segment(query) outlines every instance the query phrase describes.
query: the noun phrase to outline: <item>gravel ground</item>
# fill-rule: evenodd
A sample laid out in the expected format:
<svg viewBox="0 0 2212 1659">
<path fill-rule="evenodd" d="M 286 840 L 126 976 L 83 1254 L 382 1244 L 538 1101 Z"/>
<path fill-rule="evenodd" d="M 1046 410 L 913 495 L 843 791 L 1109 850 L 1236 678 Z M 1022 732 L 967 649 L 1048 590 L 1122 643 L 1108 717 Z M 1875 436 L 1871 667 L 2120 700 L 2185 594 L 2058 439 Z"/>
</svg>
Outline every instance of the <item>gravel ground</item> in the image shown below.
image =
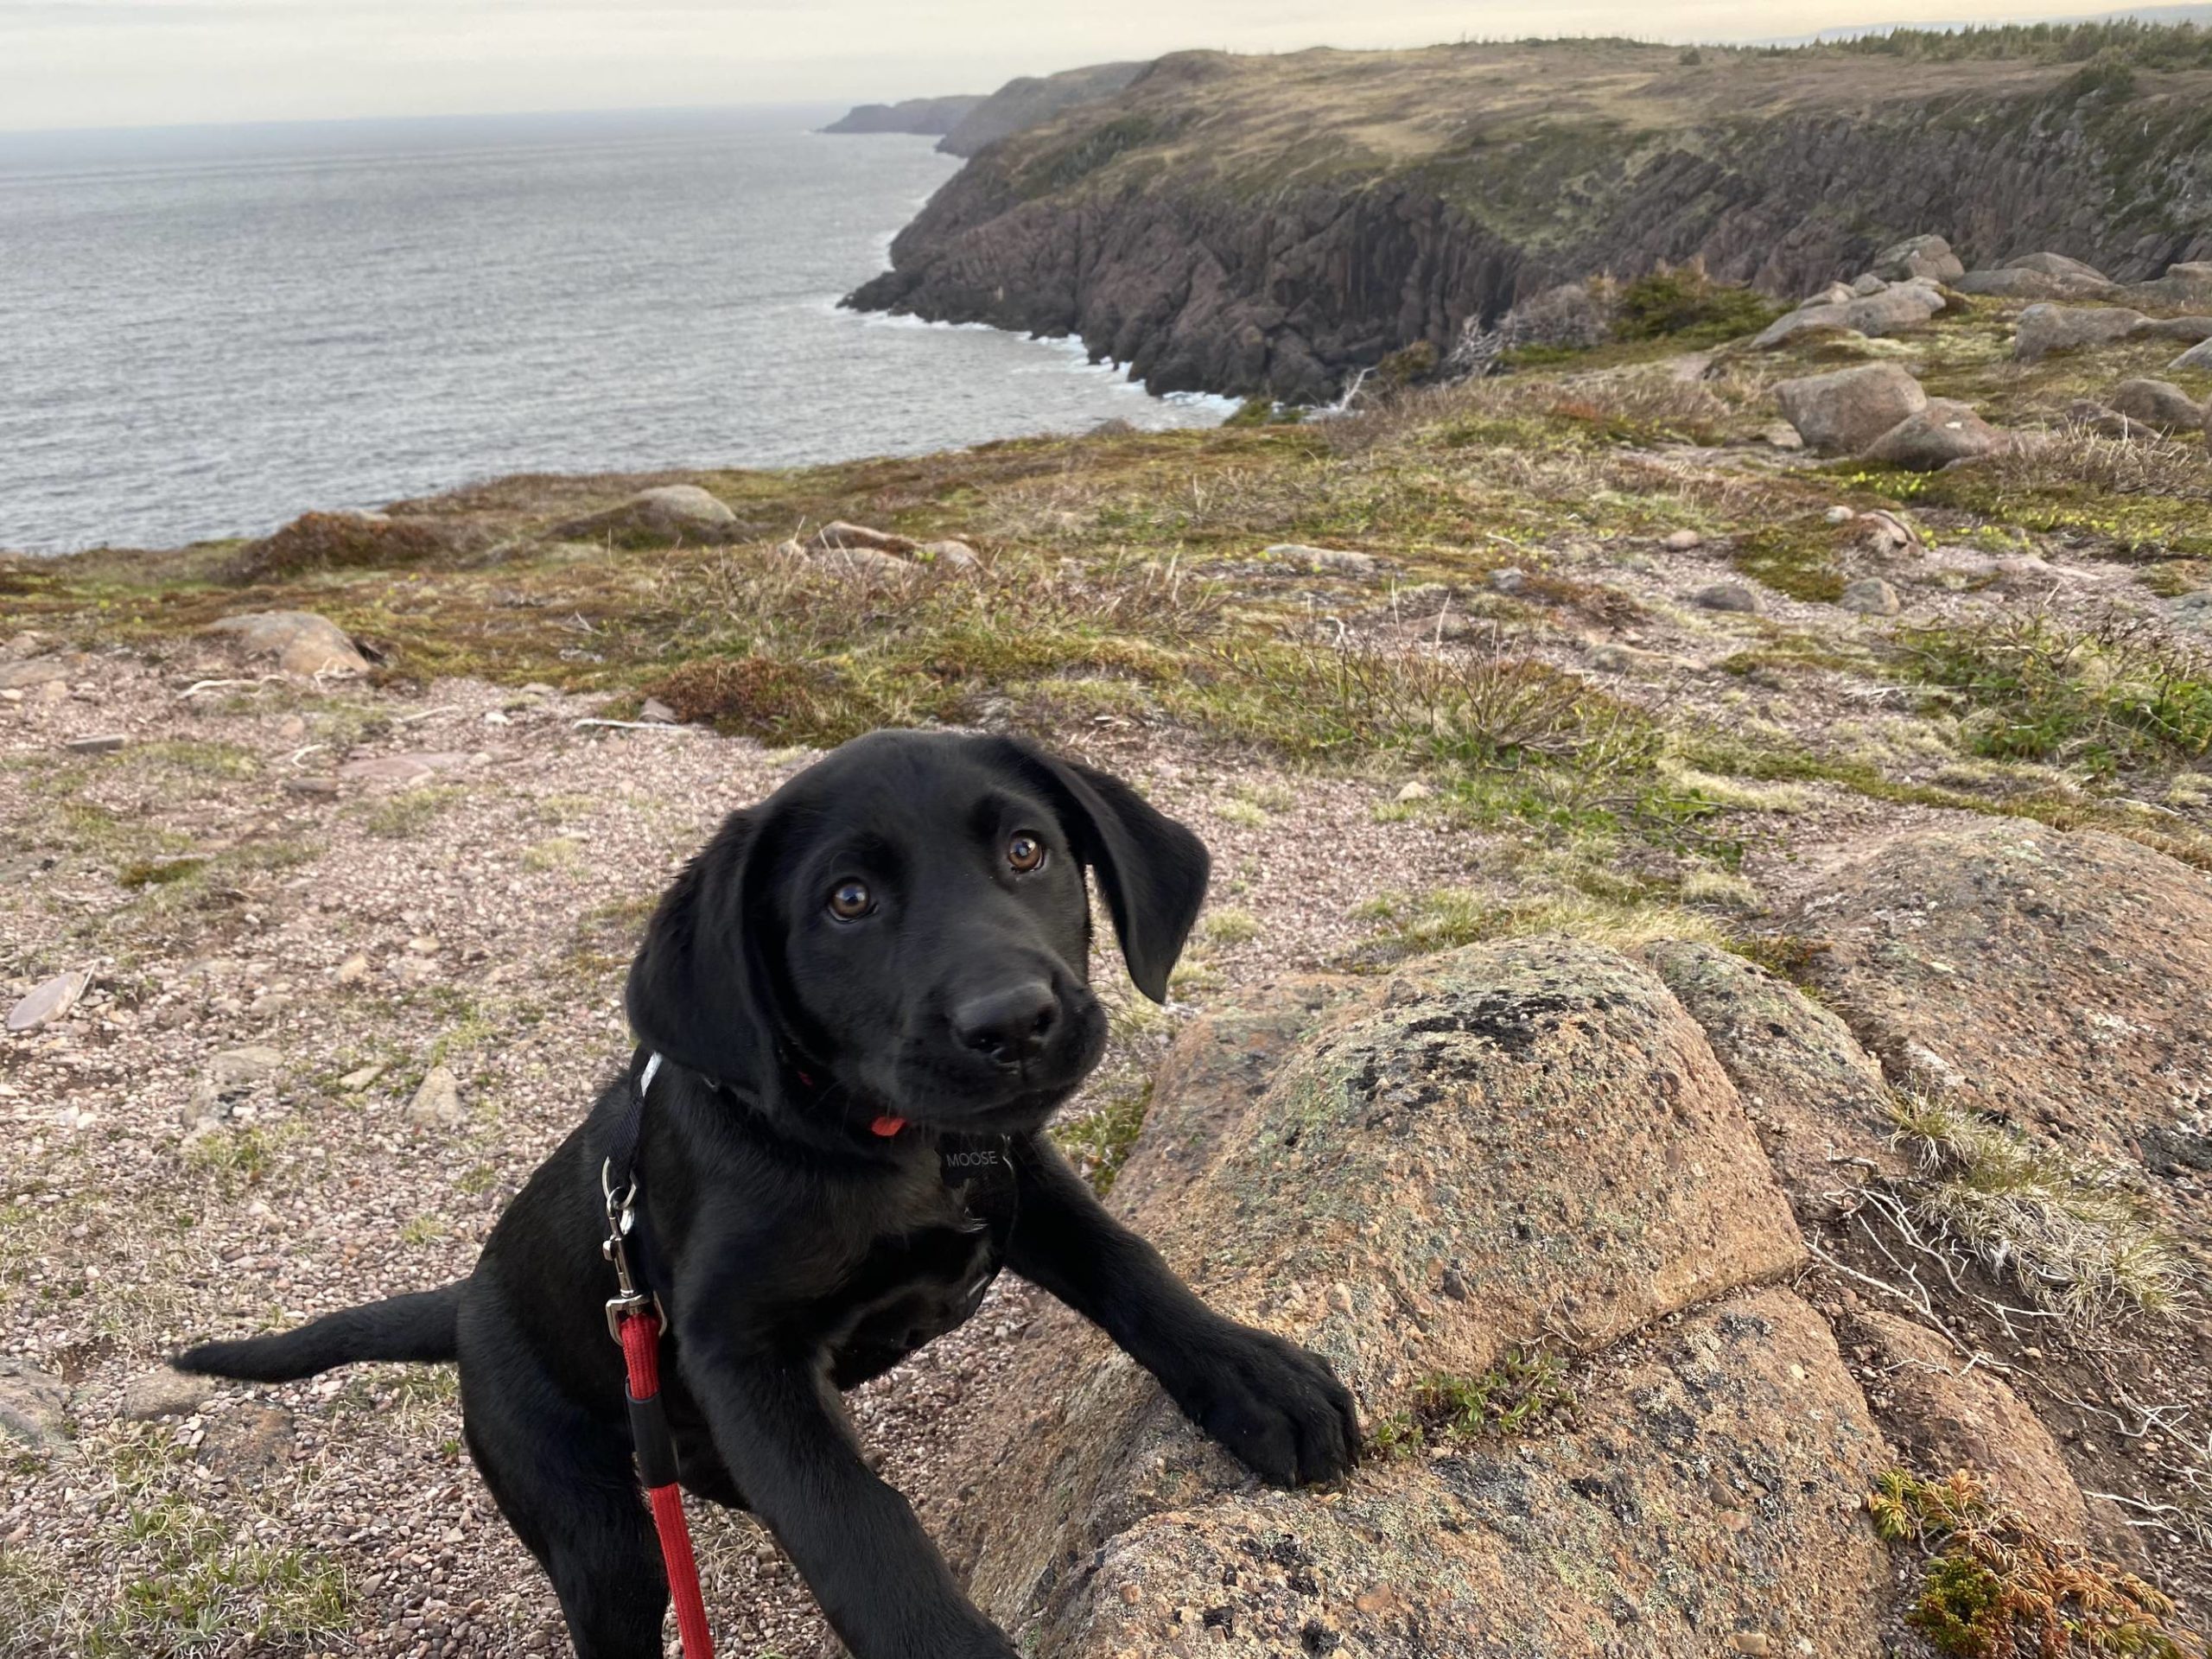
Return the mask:
<svg viewBox="0 0 2212 1659">
<path fill-rule="evenodd" d="M 585 702 L 458 681 L 417 696 L 275 680 L 191 690 L 210 665 L 101 653 L 0 708 L 0 1007 L 58 972 L 87 971 L 90 988 L 67 1017 L 0 1044 L 0 1122 L 16 1154 L 0 1180 L 0 1370 L 28 1365 L 65 1385 L 71 1442 L 8 1462 L 0 1488 L 0 1653 L 498 1655 L 565 1650 L 550 1591 L 497 1516 L 463 1452 L 449 1372 L 364 1366 L 301 1384 L 156 1396 L 160 1356 L 188 1339 L 254 1329 L 463 1275 L 493 1217 L 627 1052 L 620 980 L 646 906 L 725 810 L 764 794 L 810 757 L 693 732 L 578 728 Z M 1493 850 L 1468 835 L 1376 812 L 1396 783 L 1287 778 L 1132 730 L 1099 729 L 1078 747 L 1198 827 L 1217 853 L 1216 909 L 1240 912 L 1212 930 L 1173 1016 L 1283 969 L 1324 965 L 1368 930 L 1351 912 L 1377 892 L 1469 881 Z M 1007 1287 L 968 1325 L 854 1400 L 872 1454 L 922 1508 L 963 1481 L 931 1435 L 935 1413 L 990 1382 L 1035 1311 L 1023 1289 Z M 809 1601 L 759 1527 L 694 1505 L 713 1617 L 728 1652 L 803 1655 L 826 1643 Z M 1091 1091 L 1147 1068 L 1177 1021 L 1134 1021 Z M 457 1119 L 418 1121 L 416 1088 L 434 1065 L 458 1080 Z M 104 753 L 68 745 L 119 737 Z"/>
</svg>

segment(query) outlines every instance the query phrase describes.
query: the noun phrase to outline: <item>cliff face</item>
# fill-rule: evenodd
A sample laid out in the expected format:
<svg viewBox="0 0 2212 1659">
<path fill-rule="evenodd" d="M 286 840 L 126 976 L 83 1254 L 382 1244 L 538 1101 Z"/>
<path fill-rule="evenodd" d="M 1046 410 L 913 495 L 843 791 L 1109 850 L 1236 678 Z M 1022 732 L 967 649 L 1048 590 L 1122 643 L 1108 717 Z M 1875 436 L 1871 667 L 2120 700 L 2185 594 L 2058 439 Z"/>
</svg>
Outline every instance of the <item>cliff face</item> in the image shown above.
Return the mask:
<svg viewBox="0 0 2212 1659">
<path fill-rule="evenodd" d="M 1946 233 L 1972 264 L 2047 249 L 2088 259 L 2125 279 L 2212 253 L 2212 67 L 2155 73 L 2001 60 L 1915 64 L 1852 54 L 1732 53 L 1691 64 L 1673 48 L 1562 42 L 1388 54 L 1309 53 L 1260 60 L 1194 53 L 1160 60 L 1120 94 L 984 149 L 893 243 L 893 269 L 849 296 L 854 306 L 1082 337 L 1093 354 L 1124 361 L 1154 391 L 1205 390 L 1313 400 L 1331 394 L 1346 372 L 1422 340 L 1446 351 L 1469 319 L 1491 320 L 1521 297 L 1566 279 L 1701 257 L 1713 274 L 1790 296 L 1857 269 L 1883 244 L 1923 230 Z"/>
</svg>

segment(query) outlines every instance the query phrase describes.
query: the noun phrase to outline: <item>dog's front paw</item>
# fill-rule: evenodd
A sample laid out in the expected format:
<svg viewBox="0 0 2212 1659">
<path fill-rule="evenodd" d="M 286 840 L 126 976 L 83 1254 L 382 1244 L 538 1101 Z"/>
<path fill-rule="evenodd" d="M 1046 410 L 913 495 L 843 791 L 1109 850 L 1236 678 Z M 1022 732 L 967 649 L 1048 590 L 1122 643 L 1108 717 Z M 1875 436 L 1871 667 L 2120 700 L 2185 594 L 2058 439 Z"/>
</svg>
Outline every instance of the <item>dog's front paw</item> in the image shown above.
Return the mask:
<svg viewBox="0 0 2212 1659">
<path fill-rule="evenodd" d="M 1358 1456 L 1360 1434 L 1354 1402 L 1325 1359 L 1268 1332 L 1226 1323 L 1219 1334 L 1192 1357 L 1189 1370 L 1170 1390 L 1188 1416 L 1265 1480 L 1281 1487 L 1333 1479 L 1346 1473 Z"/>
</svg>

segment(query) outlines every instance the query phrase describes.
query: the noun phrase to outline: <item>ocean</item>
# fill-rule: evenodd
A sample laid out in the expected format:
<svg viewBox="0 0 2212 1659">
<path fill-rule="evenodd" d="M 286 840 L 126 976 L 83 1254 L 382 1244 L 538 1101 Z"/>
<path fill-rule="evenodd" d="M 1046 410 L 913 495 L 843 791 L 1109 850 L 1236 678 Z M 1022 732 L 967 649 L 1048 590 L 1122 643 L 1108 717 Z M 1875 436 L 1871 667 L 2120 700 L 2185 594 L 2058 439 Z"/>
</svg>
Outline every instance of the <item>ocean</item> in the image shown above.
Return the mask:
<svg viewBox="0 0 2212 1659">
<path fill-rule="evenodd" d="M 502 474 L 795 464 L 957 447 L 1016 435 L 1083 430 L 1112 416 L 1147 427 L 1211 423 L 1228 408 L 1218 399 L 1155 400 L 1110 366 L 1088 365 L 1079 344 L 840 312 L 836 299 L 887 265 L 889 238 L 960 163 L 916 136 L 830 137 L 811 132 L 837 110 L 783 109 L 342 123 L 0 137 L 0 549 L 43 553 L 259 534 L 308 509 L 365 508 Z"/>
</svg>

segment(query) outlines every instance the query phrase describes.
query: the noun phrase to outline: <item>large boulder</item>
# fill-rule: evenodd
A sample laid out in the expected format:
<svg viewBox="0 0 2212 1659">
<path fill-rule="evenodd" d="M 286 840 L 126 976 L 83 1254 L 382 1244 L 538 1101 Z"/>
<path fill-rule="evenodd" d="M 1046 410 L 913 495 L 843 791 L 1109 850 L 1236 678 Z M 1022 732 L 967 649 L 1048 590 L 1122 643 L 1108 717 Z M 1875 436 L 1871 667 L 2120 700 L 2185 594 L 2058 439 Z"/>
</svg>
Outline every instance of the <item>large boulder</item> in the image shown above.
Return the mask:
<svg viewBox="0 0 2212 1659">
<path fill-rule="evenodd" d="M 1161 1075 L 1147 1124 L 1113 1199 L 1215 1305 L 1327 1353 L 1375 1421 L 1412 1408 L 1423 1378 L 1480 1379 L 1518 1348 L 1576 1355 L 1573 1418 L 1370 1460 L 1333 1495 L 1266 1491 L 1183 1421 L 1153 1382 L 1072 1316 L 1053 1310 L 1035 1319 L 1003 1391 L 953 1427 L 985 1470 L 957 1506 L 946 1535 L 979 1602 L 1034 1655 L 1705 1655 L 1725 1650 L 1876 1655 L 1891 1571 L 1856 1500 L 1889 1455 L 1821 1319 L 1780 1282 L 1802 1247 L 1729 1080 L 1696 1025 L 1651 976 L 1605 949 L 1557 938 L 1459 950 L 1315 1010 L 1315 996 L 1217 1015 L 1186 1032 Z"/>
<path fill-rule="evenodd" d="M 2212 339 L 2208 339 L 2180 354 L 2168 365 L 2169 371 L 2212 372 Z"/>
<path fill-rule="evenodd" d="M 1822 332 L 1847 332 L 1878 338 L 1923 326 L 1947 307 L 1943 296 L 1933 283 L 1914 282 L 1890 286 L 1874 293 L 1839 303 L 1819 303 L 1804 306 L 1777 320 L 1752 340 L 1753 348 L 1768 349 L 1780 346 L 1802 334 Z"/>
<path fill-rule="evenodd" d="M 2146 320 L 2132 332 L 2131 339 L 2177 340 L 2190 346 L 2212 338 L 2212 316 L 2191 315 Z"/>
<path fill-rule="evenodd" d="M 1897 365 L 1881 363 L 1783 381 L 1774 386 L 1774 396 L 1783 415 L 1808 446 L 1825 453 L 1857 452 L 1928 404 L 1928 397 L 1915 377 Z"/>
<path fill-rule="evenodd" d="M 1965 268 L 1944 237 L 1925 233 L 1895 244 L 1878 253 L 1869 268 L 1871 274 L 1888 283 L 1904 283 L 1922 279 L 1951 283 L 1964 274 Z"/>
<path fill-rule="evenodd" d="M 1803 930 L 1826 942 L 1807 970 L 1824 1000 L 1851 1011 L 1852 1026 L 1895 1083 L 1930 1086 L 1962 1105 L 2130 1160 L 2212 1159 L 2202 1118 L 2212 1102 L 2212 878 L 2132 841 L 2101 832 L 2066 833 L 2013 819 L 1908 832 L 1870 845 L 1818 883 L 1804 902 Z"/>
<path fill-rule="evenodd" d="M 2171 383 L 2154 378 L 2132 378 L 2121 383 L 2106 399 L 2109 409 L 2131 421 L 2167 434 L 2197 430 L 2204 423 L 2207 410 Z"/>
<path fill-rule="evenodd" d="M 741 539 L 746 530 L 732 508 L 702 487 L 680 484 L 646 488 L 610 509 L 558 526 L 553 533 L 564 539 L 607 539 L 647 543 L 724 543 Z"/>
<path fill-rule="evenodd" d="M 2051 354 L 2113 344 L 2126 339 L 2145 320 L 2140 312 L 2117 307 L 2080 307 L 2040 302 L 2028 307 L 2019 316 L 2015 334 L 2014 356 L 2020 362 L 2037 362 Z"/>
<path fill-rule="evenodd" d="M 270 663 L 284 672 L 305 676 L 348 676 L 366 673 L 370 664 L 344 631 L 321 615 L 303 612 L 242 613 L 211 623 L 204 632 L 226 640 L 247 658 Z"/>
<path fill-rule="evenodd" d="M 1866 448 L 1861 457 L 1870 461 L 1917 471 L 1935 471 L 1957 461 L 1980 459 L 2003 452 L 2014 442 L 2009 435 L 1986 423 L 1970 405 L 1948 399 L 1932 399 L 1923 410 L 1902 421 Z"/>
</svg>

